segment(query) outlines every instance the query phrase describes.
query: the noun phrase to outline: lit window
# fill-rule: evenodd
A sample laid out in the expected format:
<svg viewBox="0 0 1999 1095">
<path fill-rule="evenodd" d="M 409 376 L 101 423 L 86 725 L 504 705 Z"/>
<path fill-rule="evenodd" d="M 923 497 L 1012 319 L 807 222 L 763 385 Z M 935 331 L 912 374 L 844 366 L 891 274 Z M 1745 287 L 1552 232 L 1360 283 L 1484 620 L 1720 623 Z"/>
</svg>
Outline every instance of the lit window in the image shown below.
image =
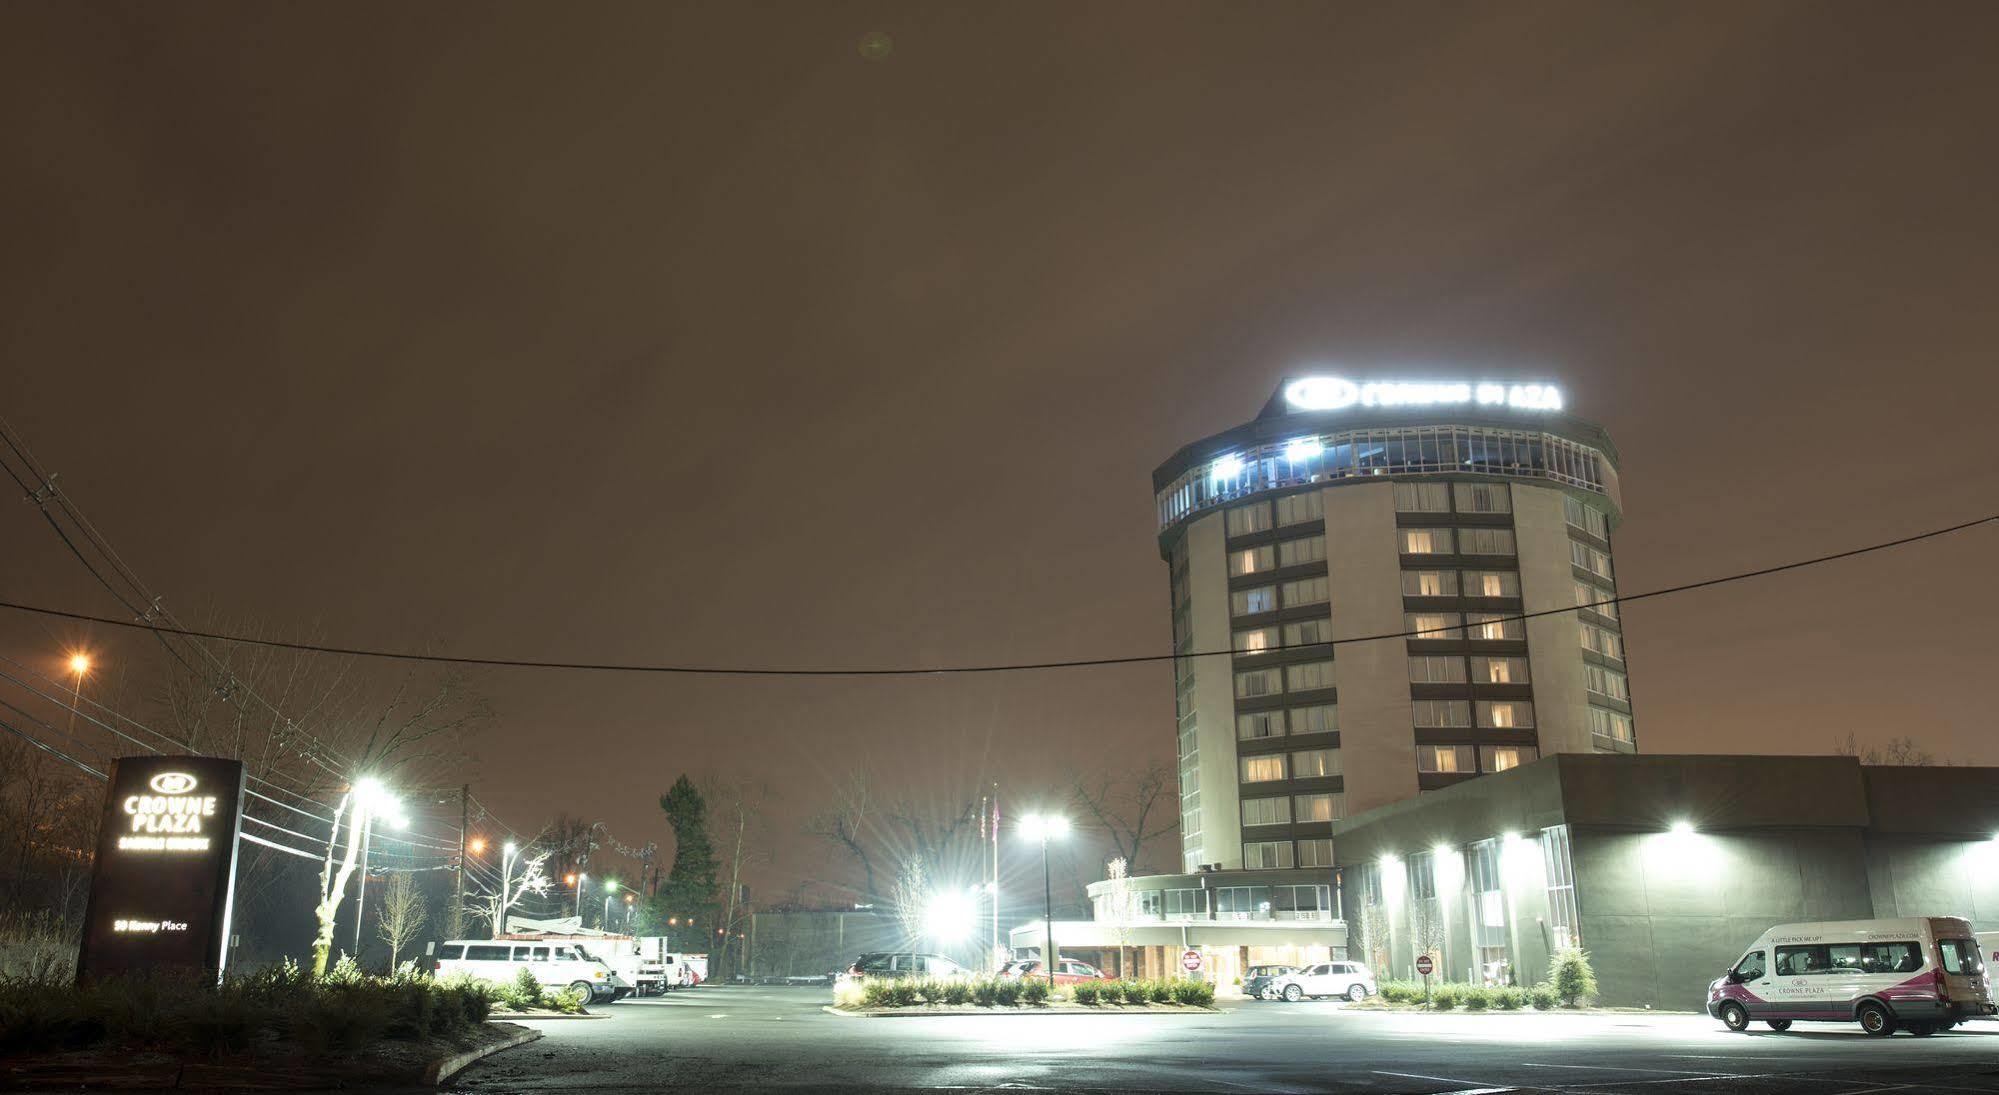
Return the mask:
<svg viewBox="0 0 1999 1095">
<path fill-rule="evenodd" d="M 1285 760 L 1283 754 L 1269 754 L 1257 756 L 1240 757 L 1241 773 L 1241 782 L 1246 783 L 1277 781 L 1286 778 Z"/>
<path fill-rule="evenodd" d="M 1474 752 L 1471 745 L 1458 745 L 1429 746 L 1417 746 L 1417 768 L 1419 772 L 1434 773 L 1468 773 L 1473 771 Z"/>
<path fill-rule="evenodd" d="M 1397 512 L 1450 512 L 1450 497 L 1448 483 L 1398 482 L 1393 485 Z"/>
<path fill-rule="evenodd" d="M 1512 571 L 1469 571 L 1464 574 L 1465 596 L 1482 597 L 1520 597 L 1519 573 Z"/>
<path fill-rule="evenodd" d="M 1503 614 L 1469 613 L 1465 616 L 1467 634 L 1472 640 L 1517 640 L 1524 637 L 1523 621 Z"/>
<path fill-rule="evenodd" d="M 1232 576 L 1240 576 L 1268 571 L 1275 568 L 1275 552 L 1273 546 L 1266 545 L 1230 553 L 1230 572 Z"/>
<path fill-rule="evenodd" d="M 1240 698 L 1251 698 L 1282 693 L 1283 689 L 1280 671 L 1276 667 L 1238 672 L 1235 675 L 1235 697 Z"/>
<path fill-rule="evenodd" d="M 1249 615 L 1276 610 L 1276 589 L 1272 586 L 1262 586 L 1249 589 L 1238 590 L 1231 593 L 1231 611 L 1234 616 Z"/>
<path fill-rule="evenodd" d="M 1296 865 L 1301 868 L 1328 868 L 1333 866 L 1331 839 L 1305 839 L 1297 841 Z"/>
<path fill-rule="evenodd" d="M 1608 554 L 1600 550 L 1572 539 L 1570 545 L 1572 564 L 1598 577 L 1605 579 L 1613 579 L 1612 563 Z"/>
<path fill-rule="evenodd" d="M 1453 486 L 1457 511 L 1463 513 L 1511 513 L 1511 508 L 1509 485 L 1502 483 L 1458 483 Z"/>
<path fill-rule="evenodd" d="M 1289 799 L 1281 797 L 1246 799 L 1241 801 L 1242 825 L 1247 826 L 1286 824 L 1291 822 L 1291 804 Z"/>
<path fill-rule="evenodd" d="M 1330 618 L 1287 622 L 1283 627 L 1284 645 L 1294 648 L 1316 644 L 1329 643 L 1333 640 Z"/>
<path fill-rule="evenodd" d="M 1437 597 L 1442 596 L 1456 596 L 1458 592 L 1458 577 L 1455 571 L 1403 571 L 1402 576 L 1402 591 L 1405 596 Z"/>
<path fill-rule="evenodd" d="M 1471 659 L 1474 682 L 1480 683 L 1501 684 L 1531 684 L 1528 659 L 1519 657 L 1503 657 L 1479 656 Z"/>
<path fill-rule="evenodd" d="M 1451 554 L 1453 550 L 1452 530 L 1446 529 L 1399 529 L 1401 541 L 1401 553 L 1406 554 Z"/>
<path fill-rule="evenodd" d="M 1591 664 L 1584 664 L 1586 691 L 1605 698 L 1628 702 L 1629 698 L 1628 679 L 1624 673 Z"/>
<path fill-rule="evenodd" d="M 1415 655 L 1408 658 L 1411 683 L 1460 683 L 1466 680 L 1465 662 L 1461 657 L 1442 655 Z"/>
<path fill-rule="evenodd" d="M 1303 493 L 1287 495 L 1276 500 L 1276 523 L 1280 526 L 1288 526 L 1319 519 L 1323 516 L 1323 494 L 1318 490 L 1311 490 Z"/>
<path fill-rule="evenodd" d="M 1460 639 L 1464 637 L 1460 630 L 1461 620 L 1457 613 L 1412 613 L 1405 616 L 1405 630 L 1411 633 L 1411 638 L 1430 640 L 1445 640 Z"/>
<path fill-rule="evenodd" d="M 1317 778 L 1341 775 L 1340 751 L 1336 749 L 1318 749 L 1292 752 L 1291 757 L 1291 776 L 1295 779 Z"/>
<path fill-rule="evenodd" d="M 1289 710 L 1289 723 L 1292 733 L 1299 734 L 1330 732 L 1338 730 L 1337 707 L 1334 703 L 1301 707 L 1294 707 Z"/>
<path fill-rule="evenodd" d="M 1481 746 L 1480 750 L 1481 758 L 1481 770 L 1488 773 L 1505 771 L 1536 759 L 1539 753 L 1535 748 L 1518 746 Z"/>
<path fill-rule="evenodd" d="M 1237 718 L 1238 734 L 1239 739 L 1248 740 L 1280 736 L 1285 734 L 1285 724 L 1283 712 L 1279 711 L 1238 714 Z"/>
<path fill-rule="evenodd" d="M 1619 607 L 1615 601 L 1615 593 L 1578 580 L 1575 584 L 1575 602 L 1577 607 L 1586 609 L 1613 620 L 1619 619 Z"/>
<path fill-rule="evenodd" d="M 1476 528 L 1457 530 L 1459 553 L 1466 555 L 1511 555 L 1515 553 L 1515 540 L 1513 531 L 1509 529 Z"/>
<path fill-rule="evenodd" d="M 1607 517 L 1603 512 L 1572 497 L 1564 497 L 1565 518 L 1568 524 L 1602 539 L 1608 539 Z"/>
<path fill-rule="evenodd" d="M 1329 594 L 1328 579 L 1322 576 L 1282 583 L 1282 604 L 1286 607 L 1323 603 L 1327 602 Z"/>
<path fill-rule="evenodd" d="M 1293 867 L 1293 851 L 1291 842 L 1287 841 L 1247 843 L 1243 844 L 1243 863 L 1245 869 L 1283 869 Z"/>
<path fill-rule="evenodd" d="M 1279 564 L 1286 567 L 1302 565 L 1323 561 L 1326 557 L 1325 539 L 1322 534 L 1308 537 L 1283 541 L 1277 545 Z"/>
<path fill-rule="evenodd" d="M 1597 748 L 1618 751 L 1617 746 L 1631 746 L 1634 741 L 1633 723 L 1630 716 L 1592 705 L 1587 708 L 1588 724 Z"/>
<path fill-rule="evenodd" d="M 1335 686 L 1334 662 L 1324 661 L 1285 666 L 1286 691 L 1297 692 L 1331 688 Z"/>
<path fill-rule="evenodd" d="M 1294 819 L 1301 823 L 1336 821 L 1342 818 L 1344 795 L 1341 791 L 1294 796 Z"/>
<path fill-rule="evenodd" d="M 1244 655 L 1268 652 L 1278 643 L 1278 630 L 1272 626 L 1252 630 L 1235 632 L 1233 640 L 1233 649 L 1235 653 Z"/>
<path fill-rule="evenodd" d="M 1530 728 L 1535 725 L 1533 704 L 1529 701 L 1515 700 L 1493 701 L 1482 700 L 1477 703 L 1479 727 L 1493 729 L 1517 729 Z"/>
<path fill-rule="evenodd" d="M 1270 506 L 1266 503 L 1259 502 L 1229 509 L 1226 513 L 1227 531 L 1228 536 L 1237 536 L 1269 530 L 1272 526 Z"/>
<path fill-rule="evenodd" d="M 1621 638 L 1616 633 L 1592 624 L 1584 623 L 1580 625 L 1582 648 L 1606 657 L 1623 661 L 1623 652 Z"/>
<path fill-rule="evenodd" d="M 1413 725 L 1422 728 L 1461 728 L 1471 726 L 1470 702 L 1461 700 L 1417 700 L 1412 702 Z"/>
</svg>

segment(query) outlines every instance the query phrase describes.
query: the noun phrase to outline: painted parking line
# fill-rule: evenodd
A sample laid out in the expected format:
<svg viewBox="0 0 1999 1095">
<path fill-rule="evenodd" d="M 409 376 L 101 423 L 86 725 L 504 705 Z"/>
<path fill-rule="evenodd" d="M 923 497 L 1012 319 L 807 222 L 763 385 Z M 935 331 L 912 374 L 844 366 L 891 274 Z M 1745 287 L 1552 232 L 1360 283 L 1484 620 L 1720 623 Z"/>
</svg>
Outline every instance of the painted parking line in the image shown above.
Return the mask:
<svg viewBox="0 0 1999 1095">
<path fill-rule="evenodd" d="M 1453 1092 L 1449 1095 L 1477 1095 L 1481 1093 L 1501 1092 L 1515 1089 L 1508 1087 L 1496 1087 L 1488 1086 L 1482 1081 L 1478 1081 L 1421 1074 L 1416 1074 L 1378 1070 L 1371 1070 L 1374 1074 L 1408 1078 L 1414 1078 L 1446 1083 L 1471 1085 Z"/>
</svg>

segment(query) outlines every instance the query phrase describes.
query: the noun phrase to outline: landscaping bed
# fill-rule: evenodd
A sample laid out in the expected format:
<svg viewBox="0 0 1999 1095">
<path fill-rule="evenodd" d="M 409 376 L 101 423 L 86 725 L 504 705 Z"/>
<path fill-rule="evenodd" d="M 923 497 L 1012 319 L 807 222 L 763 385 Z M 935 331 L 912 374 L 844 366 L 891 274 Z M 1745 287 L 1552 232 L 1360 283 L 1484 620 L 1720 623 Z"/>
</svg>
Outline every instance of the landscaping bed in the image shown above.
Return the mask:
<svg viewBox="0 0 1999 1095">
<path fill-rule="evenodd" d="M 880 979 L 836 985 L 833 1011 L 867 1016 L 1038 1013 L 1196 1012 L 1213 1010 L 1214 986 L 1204 981 L 1171 979 L 1088 982 L 1052 988 L 1045 980 L 986 978 L 978 979 Z"/>
</svg>

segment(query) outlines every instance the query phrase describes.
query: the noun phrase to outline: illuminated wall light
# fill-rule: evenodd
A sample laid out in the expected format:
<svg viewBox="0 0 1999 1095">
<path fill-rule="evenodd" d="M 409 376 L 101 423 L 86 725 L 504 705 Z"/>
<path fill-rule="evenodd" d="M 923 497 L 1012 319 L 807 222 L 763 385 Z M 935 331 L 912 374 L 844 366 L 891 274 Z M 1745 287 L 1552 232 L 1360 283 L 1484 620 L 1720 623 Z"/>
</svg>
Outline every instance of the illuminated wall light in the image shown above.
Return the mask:
<svg viewBox="0 0 1999 1095">
<path fill-rule="evenodd" d="M 1324 450 L 1323 444 L 1317 437 L 1296 439 L 1288 443 L 1286 450 L 1287 459 L 1294 463 L 1306 461 L 1320 455 Z"/>
<path fill-rule="evenodd" d="M 1681 836 L 1692 835 L 1698 831 L 1690 820 L 1681 819 L 1673 822 L 1670 827 L 1670 833 Z"/>
<path fill-rule="evenodd" d="M 1242 459 L 1238 456 L 1232 454 L 1219 459 L 1214 463 L 1210 477 L 1216 481 L 1232 480 L 1241 476 L 1244 466 Z"/>
</svg>

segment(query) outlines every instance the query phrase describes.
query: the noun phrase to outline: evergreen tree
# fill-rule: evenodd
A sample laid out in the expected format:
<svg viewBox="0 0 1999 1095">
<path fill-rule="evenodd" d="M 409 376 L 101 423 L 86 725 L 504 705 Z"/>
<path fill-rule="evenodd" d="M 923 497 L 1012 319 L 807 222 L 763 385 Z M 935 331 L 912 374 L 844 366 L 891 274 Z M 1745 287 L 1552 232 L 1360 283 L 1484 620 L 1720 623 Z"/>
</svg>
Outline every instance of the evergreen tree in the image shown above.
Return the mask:
<svg viewBox="0 0 1999 1095">
<path fill-rule="evenodd" d="M 675 835 L 675 850 L 671 868 L 652 904 L 654 913 L 661 921 L 676 917 L 681 924 L 700 926 L 703 938 L 699 945 L 683 932 L 686 943 L 676 943 L 684 949 L 703 951 L 714 946 L 715 917 L 718 895 L 716 858 L 707 830 L 707 801 L 691 780 L 684 773 L 658 801 Z"/>
</svg>

